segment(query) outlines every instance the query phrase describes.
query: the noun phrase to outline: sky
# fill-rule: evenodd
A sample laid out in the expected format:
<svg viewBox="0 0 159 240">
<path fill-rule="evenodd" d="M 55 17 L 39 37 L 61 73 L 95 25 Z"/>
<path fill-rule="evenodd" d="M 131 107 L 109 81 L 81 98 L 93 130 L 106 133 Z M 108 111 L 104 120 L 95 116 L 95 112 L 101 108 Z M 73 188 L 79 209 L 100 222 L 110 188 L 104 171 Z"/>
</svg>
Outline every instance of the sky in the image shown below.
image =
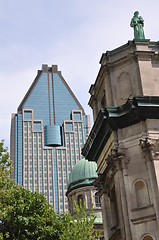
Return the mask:
<svg viewBox="0 0 159 240">
<path fill-rule="evenodd" d="M 108 50 L 112 50 L 122 45 L 126 44 L 129 40 L 133 40 L 133 30 L 130 26 L 130 21 L 136 9 L 144 19 L 145 23 L 144 29 L 146 38 L 155 41 L 159 41 L 159 26 L 158 28 L 159 16 L 158 12 L 159 6 L 159 0 L 120 0 L 122 1 L 114 0 L 0 0 L 0 98 L 0 140 L 5 139 L 5 146 L 10 146 L 10 134 L 11 114 L 16 113 L 19 105 L 37 74 L 37 70 L 41 70 L 42 64 L 57 65 L 66 81 L 87 113 L 90 114 L 92 120 L 92 112 L 88 104 L 90 96 L 88 92 L 91 84 L 95 82 L 100 66 L 99 62 L 102 54 Z"/>
</svg>

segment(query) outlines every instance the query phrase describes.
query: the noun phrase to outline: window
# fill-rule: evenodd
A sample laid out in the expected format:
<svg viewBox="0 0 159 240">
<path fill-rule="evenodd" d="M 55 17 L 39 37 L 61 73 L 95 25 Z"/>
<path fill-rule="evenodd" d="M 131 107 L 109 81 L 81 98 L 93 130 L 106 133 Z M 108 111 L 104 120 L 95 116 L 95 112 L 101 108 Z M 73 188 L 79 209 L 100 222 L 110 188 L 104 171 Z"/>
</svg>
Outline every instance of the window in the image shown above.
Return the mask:
<svg viewBox="0 0 159 240">
<path fill-rule="evenodd" d="M 65 123 L 65 127 L 66 131 L 73 131 L 73 128 L 72 123 Z"/>
<path fill-rule="evenodd" d="M 32 118 L 32 111 L 24 111 L 24 119 L 27 120 L 31 120 Z"/>
<path fill-rule="evenodd" d="M 79 195 L 77 199 L 77 202 L 79 206 L 83 206 L 84 204 L 84 200 L 83 195 Z"/>
<path fill-rule="evenodd" d="M 40 131 L 41 129 L 41 122 L 34 122 L 34 126 L 33 124 L 34 128 L 34 131 Z"/>
<path fill-rule="evenodd" d="M 77 120 L 75 121 L 81 120 L 81 113 L 79 112 L 74 112 L 73 115 L 74 120 Z"/>
<path fill-rule="evenodd" d="M 154 239 L 150 236 L 148 235 L 144 237 L 143 240 L 152 240 Z"/>
<path fill-rule="evenodd" d="M 97 191 L 95 194 L 95 206 L 97 207 L 101 207 L 100 199 L 99 194 Z"/>
<path fill-rule="evenodd" d="M 134 186 L 135 190 L 136 200 L 137 207 L 143 207 L 149 204 L 149 199 L 148 190 L 146 184 L 143 180 L 139 180 L 135 182 Z"/>
</svg>

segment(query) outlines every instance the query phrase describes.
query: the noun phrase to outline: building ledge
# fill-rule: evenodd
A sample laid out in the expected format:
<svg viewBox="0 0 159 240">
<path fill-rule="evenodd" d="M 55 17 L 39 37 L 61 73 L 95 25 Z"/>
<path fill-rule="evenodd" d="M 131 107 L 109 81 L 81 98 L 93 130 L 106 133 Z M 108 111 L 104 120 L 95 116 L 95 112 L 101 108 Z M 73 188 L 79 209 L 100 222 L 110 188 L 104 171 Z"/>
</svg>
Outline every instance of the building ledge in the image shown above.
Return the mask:
<svg viewBox="0 0 159 240">
<path fill-rule="evenodd" d="M 152 221 L 156 219 L 156 214 L 151 214 L 153 215 L 149 215 L 137 218 L 132 219 L 130 220 L 134 223 L 132 224 L 140 224 L 146 222 Z"/>
<path fill-rule="evenodd" d="M 146 209 L 148 209 L 154 207 L 154 204 L 149 204 L 151 205 L 148 205 L 141 207 L 131 209 L 132 212 L 140 211 Z"/>
<path fill-rule="evenodd" d="M 159 119 L 159 97 L 155 96 L 137 96 L 127 100 L 126 104 L 116 107 L 110 107 L 101 109 L 94 124 L 92 129 L 86 142 L 82 150 L 82 154 L 86 159 L 97 162 L 97 160 L 101 152 L 110 136 L 112 132 L 138 123 L 147 119 Z"/>
</svg>

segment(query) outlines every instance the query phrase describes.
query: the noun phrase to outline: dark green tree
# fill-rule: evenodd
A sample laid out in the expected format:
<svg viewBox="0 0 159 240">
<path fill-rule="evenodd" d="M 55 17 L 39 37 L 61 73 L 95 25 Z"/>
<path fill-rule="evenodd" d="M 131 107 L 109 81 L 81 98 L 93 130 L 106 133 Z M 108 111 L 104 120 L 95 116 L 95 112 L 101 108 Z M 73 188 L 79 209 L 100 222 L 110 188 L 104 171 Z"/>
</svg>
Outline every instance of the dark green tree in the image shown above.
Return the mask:
<svg viewBox="0 0 159 240">
<path fill-rule="evenodd" d="M 79 206 L 75 204 L 76 214 L 73 218 L 69 212 L 59 216 L 57 215 L 48 203 L 44 195 L 40 194 L 36 192 L 33 193 L 19 185 L 14 185 L 14 181 L 10 179 L 11 165 L 9 158 L 8 149 L 4 147 L 4 141 L 1 141 L 0 144 L 0 240 L 58 240 L 93 240 L 98 239 L 99 234 L 94 230 L 94 224 L 95 216 L 91 212 L 88 217 L 85 211 L 85 207 Z"/>
<path fill-rule="evenodd" d="M 44 195 L 37 193 L 38 192 L 33 193 L 19 185 L 14 185 L 14 181 L 9 178 L 10 170 L 10 166 L 9 155 L 7 149 L 8 148 L 4 148 L 4 141 L 1 141 L 0 144 L 0 227 L 1 239 L 19 240 L 32 239 L 30 240 L 53 239 L 59 239 L 59 230 L 60 224 L 56 214 L 48 203 Z"/>
<path fill-rule="evenodd" d="M 58 239 L 58 220 L 56 214 L 47 202 L 45 196 L 38 193 L 37 192 L 33 193 L 18 185 L 17 185 L 10 188 L 0 192 L 0 217 L 1 221 L 0 226 L 0 232 L 3 233 L 3 238 L 6 239 L 30 239 L 35 240 L 46 239 Z"/>
</svg>

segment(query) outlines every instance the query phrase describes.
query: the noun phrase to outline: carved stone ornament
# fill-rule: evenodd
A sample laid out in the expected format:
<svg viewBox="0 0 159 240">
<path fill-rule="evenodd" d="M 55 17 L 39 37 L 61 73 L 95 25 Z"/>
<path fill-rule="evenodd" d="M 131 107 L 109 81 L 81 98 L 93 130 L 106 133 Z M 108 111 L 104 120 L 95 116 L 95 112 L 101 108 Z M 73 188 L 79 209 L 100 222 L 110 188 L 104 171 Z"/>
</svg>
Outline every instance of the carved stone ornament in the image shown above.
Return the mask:
<svg viewBox="0 0 159 240">
<path fill-rule="evenodd" d="M 144 139 L 140 139 L 140 145 L 144 152 L 146 152 L 150 154 L 151 154 L 152 159 L 154 158 L 158 158 L 159 160 L 159 139 L 146 138 Z"/>
<path fill-rule="evenodd" d="M 104 193 L 106 193 L 109 197 L 110 193 L 110 190 L 106 182 L 106 179 L 105 174 L 99 174 L 97 179 L 95 180 L 94 185 L 96 188 L 97 186 L 98 191 L 100 195 L 100 196 Z"/>
<path fill-rule="evenodd" d="M 127 168 L 128 162 L 129 164 L 129 159 L 125 157 L 125 151 L 124 149 L 114 148 L 116 149 L 112 149 L 107 159 L 106 160 L 108 167 L 109 167 L 110 165 L 111 169 L 116 168 L 116 170 L 122 169 L 123 168 Z"/>
</svg>

